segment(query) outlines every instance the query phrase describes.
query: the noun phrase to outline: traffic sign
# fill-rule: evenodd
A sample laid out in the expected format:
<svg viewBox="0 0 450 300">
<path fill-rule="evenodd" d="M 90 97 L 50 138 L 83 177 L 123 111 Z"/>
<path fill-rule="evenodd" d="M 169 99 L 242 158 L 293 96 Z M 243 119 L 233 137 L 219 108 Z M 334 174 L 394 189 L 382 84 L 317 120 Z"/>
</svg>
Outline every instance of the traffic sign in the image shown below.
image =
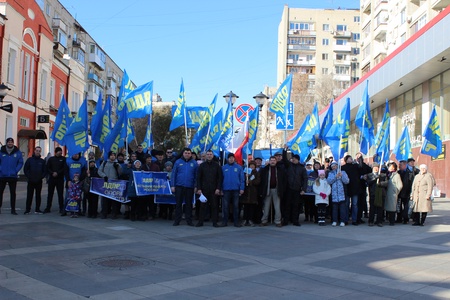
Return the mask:
<svg viewBox="0 0 450 300">
<path fill-rule="evenodd" d="M 279 130 L 293 130 L 294 128 L 294 103 L 292 102 L 290 102 L 288 107 L 287 122 L 287 126 L 286 128 L 285 121 L 285 117 L 286 116 L 277 114 L 276 117 L 276 129 Z"/>
<path fill-rule="evenodd" d="M 252 111 L 254 110 L 254 107 L 249 104 L 242 104 L 237 107 L 236 108 L 234 113 L 235 117 L 235 118 L 239 123 L 243 124 L 246 119 L 247 115 Z"/>
<path fill-rule="evenodd" d="M 13 108 L 12 104 L 5 104 L 7 105 L 0 106 L 0 109 L 8 112 L 11 113 L 13 112 Z"/>
</svg>

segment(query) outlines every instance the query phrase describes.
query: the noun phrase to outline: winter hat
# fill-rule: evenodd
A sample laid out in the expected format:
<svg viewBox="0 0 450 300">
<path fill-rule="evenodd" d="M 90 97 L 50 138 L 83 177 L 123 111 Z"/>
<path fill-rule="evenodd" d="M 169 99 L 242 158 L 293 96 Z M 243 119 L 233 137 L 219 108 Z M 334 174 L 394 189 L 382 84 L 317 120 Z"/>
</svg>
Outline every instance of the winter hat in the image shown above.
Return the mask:
<svg viewBox="0 0 450 300">
<path fill-rule="evenodd" d="M 321 175 L 325 175 L 325 171 L 323 170 L 318 170 L 318 175 L 320 176 Z"/>
</svg>

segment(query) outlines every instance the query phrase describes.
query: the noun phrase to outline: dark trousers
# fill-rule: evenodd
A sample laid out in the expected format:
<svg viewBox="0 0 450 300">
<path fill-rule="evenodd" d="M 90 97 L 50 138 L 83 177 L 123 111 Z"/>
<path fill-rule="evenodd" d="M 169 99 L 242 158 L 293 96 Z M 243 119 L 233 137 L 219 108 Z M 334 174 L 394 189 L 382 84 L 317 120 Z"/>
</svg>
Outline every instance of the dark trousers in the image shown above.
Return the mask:
<svg viewBox="0 0 450 300">
<path fill-rule="evenodd" d="M 86 194 L 88 205 L 87 211 L 88 217 L 97 217 L 98 211 L 98 201 L 99 195 L 92 193 L 88 192 Z"/>
<path fill-rule="evenodd" d="M 313 220 L 317 221 L 317 210 L 315 204 L 315 196 L 313 195 L 308 195 L 304 196 L 305 220 L 308 220 L 313 221 Z"/>
<path fill-rule="evenodd" d="M 175 198 L 176 202 L 175 213 L 175 218 L 174 222 L 179 224 L 182 218 L 183 210 L 183 203 L 184 201 L 185 211 L 185 217 L 186 221 L 188 224 L 192 223 L 192 204 L 194 193 L 194 188 L 184 187 L 180 186 L 176 186 L 175 189 Z"/>
<path fill-rule="evenodd" d="M 243 219 L 246 221 L 252 221 L 254 217 L 255 209 L 256 211 L 257 204 L 244 204 L 244 212 Z"/>
<path fill-rule="evenodd" d="M 362 218 L 363 212 L 367 212 L 367 195 L 366 191 L 362 192 L 363 193 L 358 194 L 358 208 L 357 217 L 357 221 L 360 221 Z M 352 220 L 353 222 L 355 221 L 353 220 Z"/>
<path fill-rule="evenodd" d="M 332 222 L 346 222 L 346 214 L 348 217 L 348 210 L 346 206 L 346 201 L 342 201 L 338 202 L 332 202 L 332 207 L 333 205 L 332 212 Z"/>
<path fill-rule="evenodd" d="M 392 225 L 395 223 L 395 218 L 396 212 L 386 212 L 387 218 L 391 226 Z"/>
<path fill-rule="evenodd" d="M 287 225 L 289 221 L 295 224 L 299 223 L 299 215 L 301 210 L 302 202 L 300 192 L 299 190 L 294 190 L 290 188 L 288 188 L 287 193 L 287 213 L 288 211 L 287 216 L 283 216 L 283 222 Z"/>
<path fill-rule="evenodd" d="M 408 221 L 409 219 L 408 215 L 409 205 L 409 198 L 398 198 L 398 205 L 400 209 L 400 211 L 397 211 L 397 222 Z"/>
<path fill-rule="evenodd" d="M 40 211 L 41 201 L 42 179 L 40 182 L 36 183 L 28 182 L 27 187 L 26 209 L 26 212 L 30 212 L 33 198 L 34 192 L 36 193 L 36 197 L 35 210 L 36 212 Z"/>
<path fill-rule="evenodd" d="M 55 189 L 55 187 L 57 191 L 59 208 L 60 212 L 62 212 L 65 210 L 64 203 L 64 178 L 58 178 L 50 177 L 48 183 L 48 193 L 46 209 L 50 210 L 52 206 L 53 197 Z"/>
<path fill-rule="evenodd" d="M 102 216 L 106 217 L 107 216 L 110 211 L 112 215 L 114 217 L 115 217 L 119 214 L 121 205 L 121 203 L 119 202 L 106 197 L 101 196 L 103 197 L 101 199 L 102 211 L 101 209 Z"/>
<path fill-rule="evenodd" d="M 317 205 L 317 217 L 319 222 L 325 222 L 325 220 L 327 204 L 322 203 Z"/>
<path fill-rule="evenodd" d="M 231 203 L 233 206 L 233 217 L 234 225 L 240 224 L 239 223 L 239 190 L 228 190 L 224 192 L 222 206 L 222 221 L 223 225 L 228 223 L 229 213 L 229 207 Z"/>
<path fill-rule="evenodd" d="M 0 181 L 0 208 L 2 207 L 3 199 L 3 193 L 5 189 L 7 184 L 9 185 L 10 195 L 10 200 L 11 212 L 15 212 L 16 196 L 16 194 L 17 178 L 1 178 Z"/>
<path fill-rule="evenodd" d="M 208 209 L 211 209 L 211 219 L 213 223 L 213 224 L 217 224 L 218 220 L 218 215 L 219 203 L 218 196 L 216 196 L 213 190 L 212 192 L 202 191 L 204 196 L 207 198 L 207 202 L 205 203 L 200 202 L 199 218 L 198 219 L 200 223 L 203 223 L 205 219 L 208 214 Z"/>
</svg>

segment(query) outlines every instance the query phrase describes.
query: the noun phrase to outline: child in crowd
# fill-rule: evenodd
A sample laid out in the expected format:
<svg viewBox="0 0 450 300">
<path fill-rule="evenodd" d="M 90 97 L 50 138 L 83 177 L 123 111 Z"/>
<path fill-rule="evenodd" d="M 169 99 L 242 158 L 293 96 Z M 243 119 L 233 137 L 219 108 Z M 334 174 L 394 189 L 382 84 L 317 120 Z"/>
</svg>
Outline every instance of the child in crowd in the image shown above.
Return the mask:
<svg viewBox="0 0 450 300">
<path fill-rule="evenodd" d="M 329 196 L 331 192 L 331 188 L 327 181 L 325 177 L 325 170 L 318 170 L 319 177 L 315 180 L 313 187 L 313 191 L 315 194 L 315 205 L 317 206 L 318 222 L 319 226 L 325 226 L 326 209 L 329 204 L 328 196 Z"/>
<path fill-rule="evenodd" d="M 77 218 L 80 206 L 82 190 L 82 185 L 79 179 L 80 176 L 77 172 L 73 177 L 72 183 L 68 189 L 68 192 L 69 200 L 66 207 L 66 211 L 72 212 L 71 213 L 71 218 Z"/>
</svg>

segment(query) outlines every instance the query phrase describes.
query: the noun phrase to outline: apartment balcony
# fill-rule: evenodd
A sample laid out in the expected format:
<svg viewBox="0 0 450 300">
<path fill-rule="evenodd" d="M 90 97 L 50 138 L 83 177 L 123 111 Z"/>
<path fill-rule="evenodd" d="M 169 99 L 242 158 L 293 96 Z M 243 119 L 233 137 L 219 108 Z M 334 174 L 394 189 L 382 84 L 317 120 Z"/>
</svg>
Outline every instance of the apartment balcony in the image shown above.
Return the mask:
<svg viewBox="0 0 450 300">
<path fill-rule="evenodd" d="M 66 50 L 66 49 L 60 42 L 56 41 L 55 40 L 53 48 L 55 52 L 59 54 L 60 55 L 64 55 Z"/>
<path fill-rule="evenodd" d="M 435 10 L 439 10 L 443 9 L 449 5 L 450 5 L 450 0 L 435 0 L 431 2 L 431 8 Z"/>
<path fill-rule="evenodd" d="M 384 24 L 381 24 L 375 29 L 374 34 L 374 39 L 377 41 L 381 42 L 386 40 L 386 36 L 387 30 L 388 25 L 386 23 L 382 23 Z"/>
<path fill-rule="evenodd" d="M 288 45 L 288 50 L 299 51 L 314 51 L 316 50 L 316 46 L 314 45 Z"/>
<path fill-rule="evenodd" d="M 351 52 L 351 45 L 334 45 L 333 47 L 333 51 L 336 52 Z"/>
<path fill-rule="evenodd" d="M 349 60 L 334 60 L 334 65 L 340 65 L 349 66 L 351 65 L 351 61 Z"/>
<path fill-rule="evenodd" d="M 288 35 L 293 36 L 311 37 L 314 36 L 315 38 L 316 34 L 316 31 L 310 30 L 289 30 L 288 33 Z"/>
<path fill-rule="evenodd" d="M 96 103 L 97 103 L 99 96 L 99 94 L 95 92 L 91 92 L 91 91 L 87 93 L 87 99 L 88 101 L 92 101 Z"/>
<path fill-rule="evenodd" d="M 312 66 L 316 65 L 316 61 L 314 60 L 298 60 L 288 59 L 287 62 L 288 65 L 301 66 Z"/>
<path fill-rule="evenodd" d="M 365 14 L 370 14 L 371 12 L 371 0 L 364 0 L 360 1 L 361 3 L 361 12 L 363 12 Z"/>
<path fill-rule="evenodd" d="M 334 31 L 333 34 L 335 38 L 351 38 L 352 36 L 352 32 L 350 31 Z"/>
<path fill-rule="evenodd" d="M 333 80 L 339 81 L 343 81 L 350 82 L 351 76 L 349 75 L 339 74 L 337 74 L 333 76 Z"/>
<path fill-rule="evenodd" d="M 100 56 L 95 53 L 89 53 L 89 63 L 91 63 L 95 65 L 100 69 L 103 71 L 104 69 L 105 71 L 105 62 L 102 60 Z"/>
<path fill-rule="evenodd" d="M 52 18 L 52 28 L 55 29 L 60 29 L 65 32 L 67 32 L 67 26 L 62 20 L 58 18 L 54 18 L 53 20 Z"/>
<path fill-rule="evenodd" d="M 97 74 L 93 73 L 89 73 L 88 75 L 88 79 L 95 82 L 96 83 L 102 87 L 104 86 L 104 82 Z"/>
<path fill-rule="evenodd" d="M 316 80 L 316 75 L 314 74 L 308 74 L 308 80 Z"/>
<path fill-rule="evenodd" d="M 117 97 L 117 92 L 115 88 L 112 88 L 110 87 L 106 89 L 106 95 L 109 96 Z"/>
<path fill-rule="evenodd" d="M 107 74 L 107 78 L 109 78 L 116 82 L 118 82 L 118 76 L 115 72 L 111 71 L 108 71 Z"/>
<path fill-rule="evenodd" d="M 72 43 L 73 47 L 77 47 L 84 51 L 85 53 L 86 51 L 86 45 L 82 40 L 78 39 L 73 39 Z"/>
</svg>

